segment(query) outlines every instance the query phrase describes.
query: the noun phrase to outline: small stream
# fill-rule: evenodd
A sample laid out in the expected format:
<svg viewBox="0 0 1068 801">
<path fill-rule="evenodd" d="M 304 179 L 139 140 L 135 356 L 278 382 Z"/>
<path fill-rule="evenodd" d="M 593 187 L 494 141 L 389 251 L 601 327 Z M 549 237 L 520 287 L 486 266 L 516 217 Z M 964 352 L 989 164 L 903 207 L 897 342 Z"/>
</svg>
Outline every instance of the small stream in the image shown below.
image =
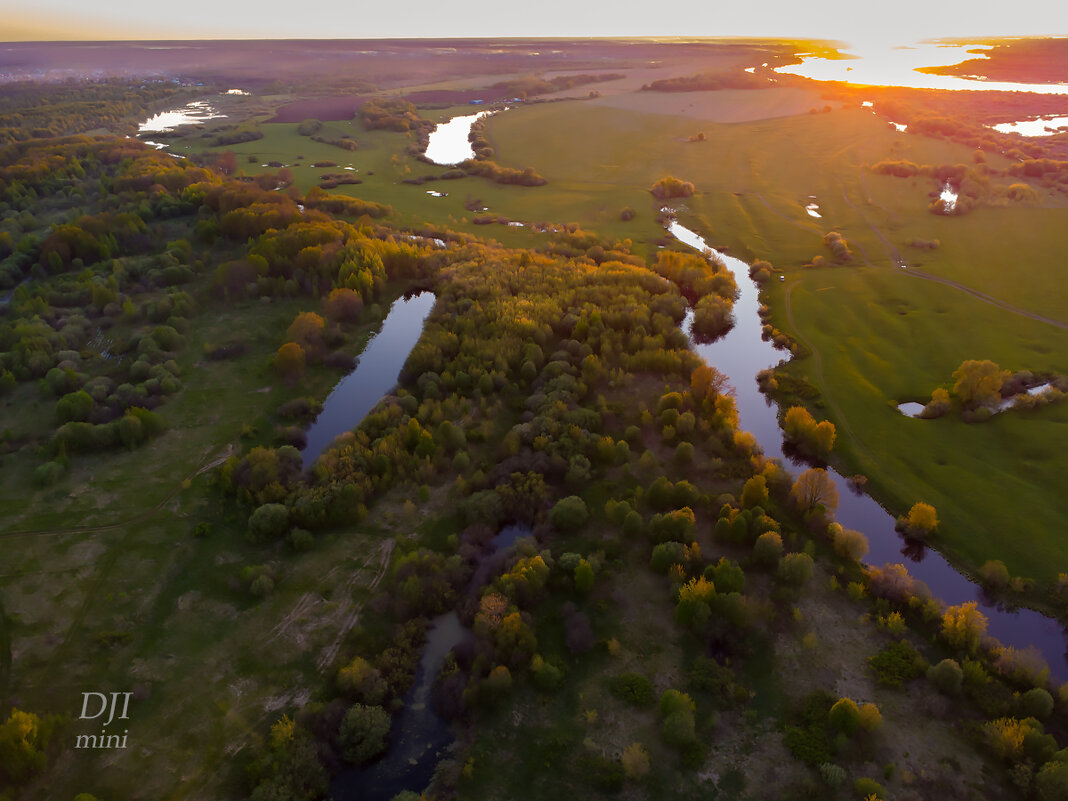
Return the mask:
<svg viewBox="0 0 1068 801">
<path fill-rule="evenodd" d="M 396 383 L 405 360 L 421 335 L 423 324 L 434 304 L 436 298 L 432 292 L 424 291 L 409 297 L 401 298 L 394 302 L 380 330 L 366 345 L 356 368 L 340 380 L 325 401 L 321 412 L 306 432 L 307 442 L 302 451 L 304 469 L 310 468 L 322 452 L 340 435 L 356 428 L 364 417 Z"/>
<path fill-rule="evenodd" d="M 839 498 L 836 520 L 845 527 L 863 532 L 869 540 L 870 550 L 864 562 L 878 567 L 886 563 L 905 563 L 911 575 L 925 583 L 936 597 L 951 605 L 976 600 L 989 621 L 988 633 L 1007 645 L 1023 650 L 1034 645 L 1049 664 L 1051 675 L 1061 682 L 1068 678 L 1067 634 L 1058 622 L 1030 609 L 1011 610 L 990 601 L 981 588 L 956 570 L 936 551 L 907 543 L 894 527 L 895 519 L 870 496 L 858 494 L 840 474 L 828 466 L 827 471 L 835 483 Z M 761 322 L 758 316 L 758 287 L 748 274 L 748 266 L 738 258 L 719 253 L 734 275 L 740 292 L 734 308 L 735 326 L 724 337 L 709 345 L 695 341 L 691 333 L 692 311 L 688 312 L 683 325 L 694 349 L 705 361 L 727 375 L 735 390 L 741 429 L 753 433 L 767 457 L 779 458 L 784 465 L 801 472 L 809 466 L 785 455 L 774 403 L 759 391 L 754 377 L 758 371 L 777 365 L 784 356 L 761 338 Z M 702 237 L 673 220 L 667 229 L 680 241 L 701 252 L 709 247 Z"/>
<path fill-rule="evenodd" d="M 394 716 L 389 736 L 389 748 L 381 759 L 364 768 L 350 768 L 341 772 L 332 783 L 331 794 L 332 801 L 388 801 L 405 789 L 419 794 L 431 783 L 437 764 L 446 752 L 453 739 L 447 722 L 435 712 L 431 703 L 431 694 L 434 682 L 449 651 L 470 634 L 463 626 L 456 611 L 451 611 L 433 619 L 428 627 L 427 638 L 412 687 L 403 699 L 403 710 Z M 526 526 L 514 524 L 503 528 L 489 541 L 492 551 L 478 565 L 467 592 L 473 591 L 489 574 L 505 557 L 516 541 L 532 533 Z"/>
</svg>

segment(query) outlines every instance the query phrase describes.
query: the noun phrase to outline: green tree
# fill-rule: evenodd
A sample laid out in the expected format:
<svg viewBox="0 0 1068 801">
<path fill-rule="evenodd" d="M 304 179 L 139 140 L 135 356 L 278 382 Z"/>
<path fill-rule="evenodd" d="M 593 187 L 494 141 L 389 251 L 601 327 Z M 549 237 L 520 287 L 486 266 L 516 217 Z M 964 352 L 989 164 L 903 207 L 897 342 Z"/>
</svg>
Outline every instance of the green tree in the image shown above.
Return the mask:
<svg viewBox="0 0 1068 801">
<path fill-rule="evenodd" d="M 960 692 L 963 678 L 963 671 L 959 664 L 956 660 L 947 658 L 929 668 L 927 672 L 927 678 L 940 692 L 950 695 L 954 695 Z"/>
<path fill-rule="evenodd" d="M 289 530 L 289 511 L 285 505 L 274 503 L 268 503 L 257 507 L 249 518 L 248 529 L 248 538 L 254 542 L 265 542 L 279 538 Z"/>
<path fill-rule="evenodd" d="M 391 724 L 391 716 L 382 707 L 356 704 L 348 709 L 342 721 L 339 732 L 339 739 L 344 757 L 347 761 L 359 765 L 369 762 L 384 751 Z"/>
<path fill-rule="evenodd" d="M 589 518 L 589 512 L 585 501 L 577 496 L 569 496 L 557 502 L 553 507 L 550 513 L 550 521 L 555 528 L 562 531 L 575 531 L 584 526 Z"/>
<path fill-rule="evenodd" d="M 848 698 L 841 698 L 831 707 L 828 713 L 828 723 L 835 731 L 850 735 L 860 726 L 861 720 L 860 709 L 854 701 Z"/>
</svg>

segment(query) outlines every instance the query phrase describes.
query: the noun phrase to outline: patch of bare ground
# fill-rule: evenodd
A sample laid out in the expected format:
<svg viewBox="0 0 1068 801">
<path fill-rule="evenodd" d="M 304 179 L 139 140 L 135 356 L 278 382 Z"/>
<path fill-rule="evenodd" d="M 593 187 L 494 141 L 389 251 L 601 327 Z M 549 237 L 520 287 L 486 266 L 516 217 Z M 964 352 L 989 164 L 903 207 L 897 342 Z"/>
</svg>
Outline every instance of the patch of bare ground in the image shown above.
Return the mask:
<svg viewBox="0 0 1068 801">
<path fill-rule="evenodd" d="M 893 798 L 927 798 L 922 788 L 941 784 L 949 770 L 963 789 L 965 776 L 982 784 L 983 764 L 978 752 L 967 742 L 948 702 L 923 677 L 899 689 L 878 684 L 867 660 L 895 639 L 868 619 L 866 604 L 852 600 L 843 589 L 832 590 L 826 571 L 818 566 L 798 606 L 801 621 L 778 636 L 776 650 L 783 689 L 793 702 L 798 702 L 808 693 L 822 689 L 860 703 L 875 703 L 882 713 L 883 724 L 876 735 L 872 760 L 861 772 L 880 781 Z M 894 774 L 887 780 L 882 774 L 883 766 L 894 764 Z M 806 643 L 801 640 L 807 635 L 815 636 Z M 988 787 L 986 792 L 996 792 L 998 788 Z"/>
</svg>

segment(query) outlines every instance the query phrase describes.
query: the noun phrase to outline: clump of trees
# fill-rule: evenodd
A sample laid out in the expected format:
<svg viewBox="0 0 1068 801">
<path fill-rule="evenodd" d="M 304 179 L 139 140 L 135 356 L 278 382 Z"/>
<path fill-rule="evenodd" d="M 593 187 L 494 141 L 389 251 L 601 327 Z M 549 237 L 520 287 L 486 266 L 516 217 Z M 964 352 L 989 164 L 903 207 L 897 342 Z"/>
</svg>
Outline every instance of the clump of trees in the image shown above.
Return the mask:
<svg viewBox="0 0 1068 801">
<path fill-rule="evenodd" d="M 679 179 L 672 176 L 665 176 L 654 182 L 650 190 L 654 197 L 660 200 L 668 200 L 674 198 L 688 197 L 693 195 L 695 190 L 694 185 L 690 182 Z"/>
<path fill-rule="evenodd" d="M 847 241 L 836 231 L 829 231 L 823 238 L 824 243 L 831 252 L 833 257 L 837 262 L 842 263 L 852 261 L 853 254 L 848 245 Z"/>
<path fill-rule="evenodd" d="M 801 406 L 792 406 L 785 413 L 782 426 L 785 438 L 802 452 L 815 458 L 823 460 L 827 458 L 833 448 L 836 437 L 836 427 L 829 421 L 821 421 L 817 423 L 809 411 Z"/>
</svg>

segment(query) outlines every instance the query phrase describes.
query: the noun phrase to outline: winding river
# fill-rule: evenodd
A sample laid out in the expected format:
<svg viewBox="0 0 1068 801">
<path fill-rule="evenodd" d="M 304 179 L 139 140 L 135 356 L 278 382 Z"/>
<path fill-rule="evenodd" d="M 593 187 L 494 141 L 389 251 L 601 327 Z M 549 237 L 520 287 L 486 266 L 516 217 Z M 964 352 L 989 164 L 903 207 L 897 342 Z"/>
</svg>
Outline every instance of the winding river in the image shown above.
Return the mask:
<svg viewBox="0 0 1068 801">
<path fill-rule="evenodd" d="M 325 401 L 322 410 L 306 432 L 306 444 L 302 451 L 304 468 L 308 469 L 336 437 L 357 427 L 363 418 L 396 383 L 406 358 L 420 337 L 424 322 L 435 302 L 435 294 L 425 291 L 395 301 L 379 332 L 367 343 L 355 369 L 339 381 Z"/>
<path fill-rule="evenodd" d="M 909 548 L 894 527 L 895 519 L 871 497 L 854 491 L 846 480 L 833 469 L 827 468 L 838 490 L 839 502 L 836 518 L 844 527 L 861 531 L 867 536 L 871 548 L 864 562 L 878 567 L 886 563 L 905 563 L 911 575 L 925 583 L 936 597 L 951 605 L 976 600 L 988 619 L 988 634 L 1021 651 L 1034 646 L 1050 666 L 1051 675 L 1061 682 L 1068 678 L 1067 634 L 1057 621 L 1029 609 L 1010 610 L 991 601 L 980 587 L 958 572 L 935 550 Z M 703 344 L 692 337 L 692 310 L 683 324 L 695 351 L 708 363 L 727 375 L 735 390 L 741 429 L 753 433 L 767 457 L 778 458 L 788 467 L 801 472 L 809 466 L 785 455 L 774 403 L 759 391 L 754 377 L 760 370 L 773 367 L 783 360 L 783 354 L 761 338 L 761 322 L 758 316 L 758 287 L 748 274 L 748 264 L 734 257 L 718 253 L 736 278 L 739 292 L 734 309 L 735 325 L 725 336 L 710 344 Z M 676 221 L 671 222 L 668 230 L 680 241 L 700 251 L 710 249 L 703 238 Z"/>
</svg>

